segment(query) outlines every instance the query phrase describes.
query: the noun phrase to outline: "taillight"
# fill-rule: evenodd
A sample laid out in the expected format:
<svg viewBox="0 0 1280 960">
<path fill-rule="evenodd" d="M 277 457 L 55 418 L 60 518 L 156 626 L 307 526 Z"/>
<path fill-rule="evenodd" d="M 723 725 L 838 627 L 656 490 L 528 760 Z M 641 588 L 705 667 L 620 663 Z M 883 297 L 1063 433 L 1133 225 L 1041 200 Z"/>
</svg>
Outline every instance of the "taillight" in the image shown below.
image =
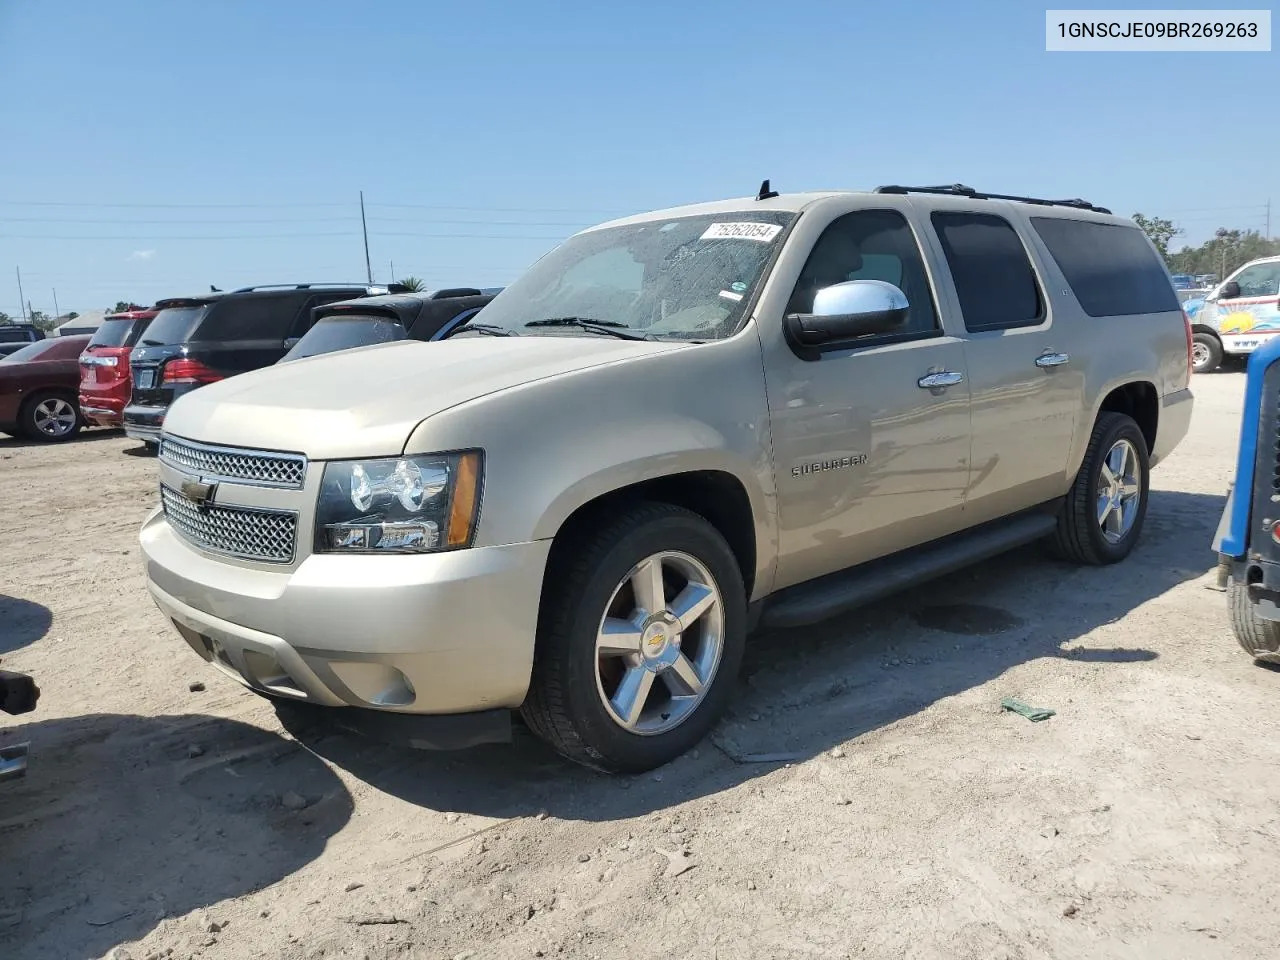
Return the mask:
<svg viewBox="0 0 1280 960">
<path fill-rule="evenodd" d="M 1187 376 L 1189 381 L 1194 368 L 1193 349 L 1193 337 L 1192 324 L 1189 315 L 1183 310 L 1186 344 Z"/>
<path fill-rule="evenodd" d="M 197 360 L 185 358 L 170 359 L 164 366 L 162 382 L 169 384 L 185 383 L 204 384 L 211 383 L 224 378 L 223 374 L 216 371 Z"/>
</svg>

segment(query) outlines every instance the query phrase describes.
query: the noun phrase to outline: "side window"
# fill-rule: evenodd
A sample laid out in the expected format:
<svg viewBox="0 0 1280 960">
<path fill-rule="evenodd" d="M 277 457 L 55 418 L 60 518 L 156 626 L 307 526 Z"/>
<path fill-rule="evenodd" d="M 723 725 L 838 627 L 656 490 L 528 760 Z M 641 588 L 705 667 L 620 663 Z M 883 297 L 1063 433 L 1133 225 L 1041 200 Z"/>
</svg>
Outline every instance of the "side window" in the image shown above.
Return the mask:
<svg viewBox="0 0 1280 960">
<path fill-rule="evenodd" d="M 296 299 L 286 296 L 246 296 L 223 299 L 200 325 L 192 340 L 238 341 L 253 340 L 282 340 L 287 336 L 296 312 Z"/>
<path fill-rule="evenodd" d="M 1256 264 L 1242 271 L 1235 279 L 1240 287 L 1240 298 L 1263 298 L 1277 296 L 1280 292 L 1280 262 Z"/>
<path fill-rule="evenodd" d="M 1059 217 L 1032 217 L 1031 222 L 1085 312 L 1092 317 L 1106 317 L 1177 311 L 1181 308 L 1164 265 L 1139 228 Z"/>
<path fill-rule="evenodd" d="M 907 297 L 910 311 L 903 332 L 907 334 L 926 334 L 939 329 L 931 288 L 917 242 L 905 218 L 894 210 L 868 210 L 846 214 L 833 221 L 818 239 L 805 264 L 788 305 L 788 313 L 808 313 L 812 311 L 815 294 L 821 289 L 845 281 L 863 279 L 883 280 L 899 287 Z"/>
<path fill-rule="evenodd" d="M 952 274 L 966 329 L 970 331 L 995 330 L 1039 324 L 1045 317 L 1040 289 L 1022 242 L 1013 227 L 1004 218 L 986 214 L 934 212 L 931 218 Z"/>
</svg>

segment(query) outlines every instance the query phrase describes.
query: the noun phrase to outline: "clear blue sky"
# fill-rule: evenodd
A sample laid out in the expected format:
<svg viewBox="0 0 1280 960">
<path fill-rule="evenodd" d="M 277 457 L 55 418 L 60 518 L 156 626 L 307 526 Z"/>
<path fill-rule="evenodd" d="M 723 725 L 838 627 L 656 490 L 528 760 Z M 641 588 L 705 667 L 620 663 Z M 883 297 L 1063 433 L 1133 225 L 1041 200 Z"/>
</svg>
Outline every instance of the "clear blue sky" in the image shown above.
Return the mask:
<svg viewBox="0 0 1280 960">
<path fill-rule="evenodd" d="M 957 182 L 993 191 L 1087 198 L 1126 214 L 1136 210 L 1177 219 L 1196 242 L 1220 225 L 1262 228 L 1266 200 L 1273 199 L 1273 233 L 1280 233 L 1280 115 L 1277 111 L 1278 54 L 1046 54 L 1043 4 L 972 0 L 966 3 L 703 2 L 579 3 L 274 0 L 0 0 L 0 311 L 19 313 L 14 265 L 35 308 L 52 312 L 54 286 L 63 312 L 249 283 L 364 278 L 357 194 L 365 190 L 375 280 L 413 273 L 433 284 L 504 284 L 563 235 L 616 214 L 698 200 L 751 194 L 765 176 L 779 189 L 869 188 L 883 182 Z"/>
</svg>

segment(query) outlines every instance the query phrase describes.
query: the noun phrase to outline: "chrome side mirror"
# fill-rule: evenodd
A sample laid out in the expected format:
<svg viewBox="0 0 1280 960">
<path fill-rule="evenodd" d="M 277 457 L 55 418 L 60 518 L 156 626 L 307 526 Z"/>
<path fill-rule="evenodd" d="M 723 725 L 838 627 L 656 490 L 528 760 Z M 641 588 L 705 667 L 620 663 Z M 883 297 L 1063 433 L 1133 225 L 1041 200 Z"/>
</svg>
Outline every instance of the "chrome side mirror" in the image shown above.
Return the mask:
<svg viewBox="0 0 1280 960">
<path fill-rule="evenodd" d="M 786 332 L 795 345 L 804 348 L 831 349 L 862 336 L 900 332 L 908 316 L 909 304 L 906 295 L 895 285 L 879 280 L 852 280 L 823 288 L 816 293 L 812 312 L 805 314 L 788 314 L 785 319 Z"/>
</svg>

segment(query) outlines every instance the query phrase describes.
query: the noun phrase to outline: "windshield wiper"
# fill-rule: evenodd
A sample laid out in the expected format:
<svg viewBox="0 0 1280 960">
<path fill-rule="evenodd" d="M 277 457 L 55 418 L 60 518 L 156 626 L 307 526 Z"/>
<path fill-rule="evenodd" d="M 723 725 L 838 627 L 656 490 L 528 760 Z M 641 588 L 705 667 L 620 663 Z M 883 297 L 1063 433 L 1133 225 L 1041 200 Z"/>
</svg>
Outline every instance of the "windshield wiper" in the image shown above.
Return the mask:
<svg viewBox="0 0 1280 960">
<path fill-rule="evenodd" d="M 464 323 L 451 330 L 441 339 L 446 339 L 460 333 L 473 331 L 492 336 L 519 336 L 516 332 L 507 328 L 495 325 L 486 324 Z"/>
<path fill-rule="evenodd" d="M 164 345 L 161 341 L 157 341 L 152 339 L 145 339 L 145 338 L 140 341 L 141 345 L 148 346 L 155 346 Z"/>
<path fill-rule="evenodd" d="M 529 327 L 574 326 L 587 330 L 629 340 L 650 340 L 657 339 L 650 335 L 637 332 L 627 325 L 613 321 L 601 320 L 584 317 L 560 317 L 529 321 L 524 326 Z"/>
</svg>

